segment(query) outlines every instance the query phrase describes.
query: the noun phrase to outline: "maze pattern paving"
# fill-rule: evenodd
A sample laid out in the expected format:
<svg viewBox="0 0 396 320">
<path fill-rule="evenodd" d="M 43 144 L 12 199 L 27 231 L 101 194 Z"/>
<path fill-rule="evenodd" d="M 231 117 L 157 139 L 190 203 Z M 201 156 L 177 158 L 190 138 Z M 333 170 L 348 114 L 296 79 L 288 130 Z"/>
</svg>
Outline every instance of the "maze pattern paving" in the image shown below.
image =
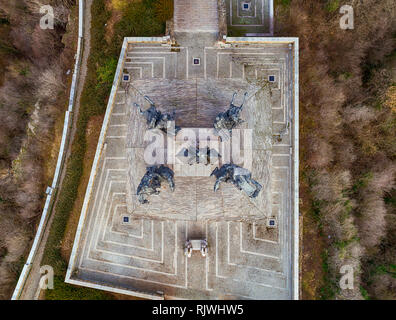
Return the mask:
<svg viewBox="0 0 396 320">
<path fill-rule="evenodd" d="M 255 35 L 257 36 L 262 35 L 268 35 L 271 31 L 271 18 L 270 13 L 272 4 L 270 0 L 225 0 L 227 15 L 227 23 L 228 35 L 232 36 Z"/>
<path fill-rule="evenodd" d="M 197 83 L 229 83 L 229 92 L 243 89 L 240 84 L 253 85 L 270 74 L 276 75 L 276 81 L 270 85 L 270 111 L 251 120 L 246 113 L 247 125 L 259 127 L 259 123 L 269 121 L 269 129 L 263 127 L 253 147 L 256 152 L 265 153 L 270 164 L 271 183 L 266 191 L 269 195 L 271 212 L 264 213 L 278 218 L 278 229 L 267 229 L 264 225 L 249 220 L 248 214 L 243 221 L 227 221 L 244 214 L 243 209 L 227 203 L 227 192 L 232 199 L 236 191 L 233 187 L 224 185 L 218 199 L 223 202 L 224 213 L 216 212 L 216 204 L 213 205 L 213 213 L 206 216 L 205 208 L 200 206 L 198 199 L 188 205 L 196 206 L 190 216 L 178 213 L 176 205 L 172 218 L 146 211 L 146 217 L 137 219 L 129 212 L 127 203 L 137 209 L 136 200 L 128 198 L 129 178 L 135 171 L 129 171 L 131 161 L 138 161 L 127 152 L 144 148 L 140 133 L 145 127 L 136 127 L 135 137 L 127 136 L 130 124 L 131 102 L 126 93 L 126 89 L 131 90 L 125 82 L 119 86 L 106 135 L 105 146 L 100 159 L 73 274 L 73 279 L 128 290 L 132 296 L 136 291 L 169 298 L 198 299 L 291 299 L 291 160 L 291 128 L 281 141 L 272 142 L 272 135 L 285 129 L 288 121 L 292 121 L 291 106 L 292 83 L 291 78 L 291 50 L 285 45 L 240 45 L 226 48 L 210 46 L 202 48 L 202 69 L 198 73 L 201 77 L 192 77 L 188 69 L 188 47 L 181 46 L 177 53 L 169 47 L 153 44 L 137 44 L 128 46 L 124 69 L 132 75 L 132 85 L 143 93 L 159 99 L 161 95 L 151 89 L 167 83 L 179 86 L 180 92 L 196 94 Z M 195 253 L 188 259 L 183 255 L 184 241 L 190 238 L 207 238 L 210 251 L 206 259 Z M 196 112 L 200 104 L 195 101 L 195 105 L 186 105 L 185 115 Z M 254 173 L 261 168 L 260 164 L 254 163 Z M 124 223 L 124 217 L 129 217 L 129 221 Z M 199 188 L 199 182 L 191 187 Z M 255 203 L 259 208 L 263 204 Z M 201 214 L 202 220 L 196 219 Z M 189 88 L 189 82 L 194 88 Z"/>
</svg>

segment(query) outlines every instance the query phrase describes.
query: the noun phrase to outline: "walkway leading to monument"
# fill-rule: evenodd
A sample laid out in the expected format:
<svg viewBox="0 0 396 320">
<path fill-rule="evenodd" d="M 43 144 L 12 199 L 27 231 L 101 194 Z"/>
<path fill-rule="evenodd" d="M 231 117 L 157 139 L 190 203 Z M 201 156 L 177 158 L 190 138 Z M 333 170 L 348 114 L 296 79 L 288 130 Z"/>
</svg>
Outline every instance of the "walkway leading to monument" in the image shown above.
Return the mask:
<svg viewBox="0 0 396 320">
<path fill-rule="evenodd" d="M 218 21 L 217 0 L 174 0 L 174 32 L 218 32 Z"/>
</svg>

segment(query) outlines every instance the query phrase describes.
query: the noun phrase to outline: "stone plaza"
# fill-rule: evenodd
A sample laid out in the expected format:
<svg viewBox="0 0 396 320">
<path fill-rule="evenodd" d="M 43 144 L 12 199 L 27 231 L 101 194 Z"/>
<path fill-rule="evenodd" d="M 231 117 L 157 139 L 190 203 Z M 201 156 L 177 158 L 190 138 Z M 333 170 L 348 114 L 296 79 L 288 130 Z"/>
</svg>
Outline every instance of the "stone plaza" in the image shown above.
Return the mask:
<svg viewBox="0 0 396 320">
<path fill-rule="evenodd" d="M 218 30 L 218 2 L 210 0 L 175 0 L 175 11 L 171 36 L 152 38 L 125 38 L 95 157 L 65 282 L 150 299 L 298 299 L 298 241 L 299 237 L 298 212 L 298 39 L 254 36 L 240 37 L 229 37 Z M 143 156 L 148 144 L 144 137 L 148 127 L 134 104 L 146 109 L 150 106 L 144 96 L 149 96 L 161 112 L 175 112 L 177 126 L 194 130 L 202 129 L 213 130 L 213 122 L 217 115 L 227 109 L 234 93 L 237 105 L 241 104 L 245 91 L 247 95 L 241 116 L 244 121 L 239 128 L 251 132 L 251 145 L 242 144 L 242 152 L 251 152 L 251 163 L 247 164 L 253 178 L 263 187 L 256 198 L 250 198 L 230 183 L 222 183 L 216 193 L 213 189 L 215 178 L 208 173 L 219 164 L 210 164 L 202 169 L 203 174 L 187 174 L 182 164 L 168 165 L 175 173 L 175 189 L 172 193 L 166 184 L 161 185 L 160 194 L 151 196 L 148 204 L 138 203 L 136 191 L 138 185 L 148 166 Z M 269 12 L 270 1 L 224 1 L 228 5 L 235 5 L 241 9 L 248 2 L 251 12 Z M 185 242 L 194 239 L 207 240 L 208 250 L 205 256 L 193 250 L 191 257 L 185 256 Z M 199 12 L 203 19 L 191 16 L 191 12 Z M 269 19 L 265 18 L 268 28 L 264 33 L 270 32 Z"/>
</svg>

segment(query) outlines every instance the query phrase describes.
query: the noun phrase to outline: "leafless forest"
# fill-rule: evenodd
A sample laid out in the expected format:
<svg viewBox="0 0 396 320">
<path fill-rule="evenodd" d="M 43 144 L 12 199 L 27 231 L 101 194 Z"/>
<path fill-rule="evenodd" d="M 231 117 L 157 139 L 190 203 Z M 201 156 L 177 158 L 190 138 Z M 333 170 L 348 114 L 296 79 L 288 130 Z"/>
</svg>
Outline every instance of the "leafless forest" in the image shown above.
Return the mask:
<svg viewBox="0 0 396 320">
<path fill-rule="evenodd" d="M 304 221 L 314 220 L 322 245 L 318 259 L 314 259 L 316 248 L 308 229 L 304 234 L 302 253 L 302 280 L 303 298 L 338 298 L 357 299 L 361 298 L 396 299 L 396 215 L 395 208 L 396 136 L 395 91 L 396 79 L 392 79 L 390 63 L 396 59 L 396 2 L 392 0 L 319 1 L 315 0 L 287 1 L 279 0 L 276 9 L 277 33 L 286 36 L 298 36 L 300 40 L 300 124 L 301 162 L 300 171 Z M 342 30 L 339 26 L 340 16 L 339 7 L 344 4 L 352 4 L 355 14 L 355 30 Z M 354 290 L 340 290 L 338 283 L 341 276 L 339 268 L 343 265 L 354 266 Z M 323 282 L 316 290 L 311 290 L 314 282 Z M 317 264 L 324 270 L 318 272 L 312 271 Z"/>
<path fill-rule="evenodd" d="M 39 216 L 42 210 L 46 187 L 53 173 L 47 170 L 50 162 L 56 160 L 57 152 L 52 150 L 55 120 L 62 117 L 66 106 L 65 99 L 68 86 L 66 72 L 72 65 L 74 49 L 66 47 L 62 38 L 66 31 L 71 6 L 74 4 L 74 0 L 54 0 L 50 1 L 38 0 L 0 0 L 0 64 L 1 68 L 0 79 L 0 299 L 9 299 L 16 282 L 16 277 L 22 266 Z M 40 5 L 51 4 L 55 10 L 55 29 L 42 30 L 38 24 L 42 15 L 39 11 Z"/>
</svg>

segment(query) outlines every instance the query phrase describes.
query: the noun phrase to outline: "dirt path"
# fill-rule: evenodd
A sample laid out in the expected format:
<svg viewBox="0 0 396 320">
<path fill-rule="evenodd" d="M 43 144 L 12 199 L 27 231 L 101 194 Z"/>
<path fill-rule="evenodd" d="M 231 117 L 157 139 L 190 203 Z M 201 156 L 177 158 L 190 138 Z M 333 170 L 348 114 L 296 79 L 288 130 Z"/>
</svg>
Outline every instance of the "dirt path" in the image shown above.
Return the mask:
<svg viewBox="0 0 396 320">
<path fill-rule="evenodd" d="M 92 0 L 85 0 L 84 17 L 84 40 L 83 53 L 81 62 L 79 79 L 76 98 L 73 115 L 73 122 L 68 145 L 65 156 L 65 163 L 61 172 L 58 190 L 61 191 L 63 182 L 65 175 L 68 161 L 71 151 L 71 147 L 76 131 L 76 124 L 78 116 L 81 96 L 84 85 L 87 72 L 87 63 L 90 52 L 90 37 L 91 15 L 91 10 Z M 52 211 L 46 227 L 39 247 L 30 272 L 20 297 L 20 300 L 28 300 L 39 299 L 40 294 L 39 283 L 41 275 L 40 272 L 40 267 L 46 244 L 54 215 Z M 60 192 L 58 192 L 53 207 L 56 208 Z"/>
</svg>

